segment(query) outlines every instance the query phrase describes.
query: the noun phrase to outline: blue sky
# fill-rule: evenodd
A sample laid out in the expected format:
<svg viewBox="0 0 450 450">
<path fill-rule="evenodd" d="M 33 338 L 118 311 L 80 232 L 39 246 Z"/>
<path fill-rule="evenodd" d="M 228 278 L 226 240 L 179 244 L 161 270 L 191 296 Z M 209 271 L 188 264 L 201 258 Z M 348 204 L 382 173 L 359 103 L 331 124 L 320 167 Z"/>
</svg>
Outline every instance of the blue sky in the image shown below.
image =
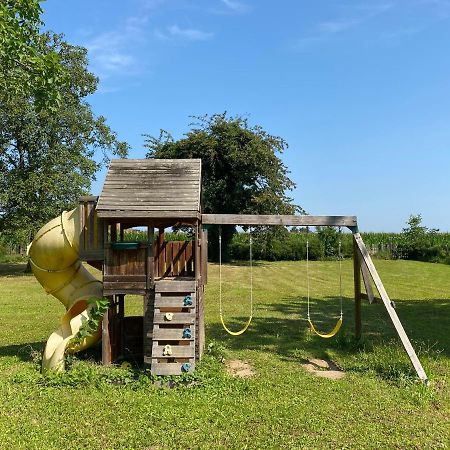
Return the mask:
<svg viewBox="0 0 450 450">
<path fill-rule="evenodd" d="M 421 213 L 427 226 L 450 232 L 450 0 L 323 1 L 177 0 L 131 0 L 125 1 L 47 0 L 43 5 L 46 28 L 64 33 L 68 41 L 89 48 L 90 69 L 100 77 L 99 91 L 89 98 L 95 112 L 106 116 L 110 126 L 133 147 L 129 157 L 145 157 L 142 133 L 157 135 L 161 127 L 179 138 L 189 129 L 189 116 L 224 112 L 246 115 L 252 124 L 260 124 L 269 132 L 287 139 L 289 148 L 282 157 L 298 186 L 291 196 L 311 214 L 357 214 L 361 230 L 399 231 L 411 214 Z M 102 171 L 92 188 L 94 195 L 100 192 L 104 175 Z"/>
</svg>

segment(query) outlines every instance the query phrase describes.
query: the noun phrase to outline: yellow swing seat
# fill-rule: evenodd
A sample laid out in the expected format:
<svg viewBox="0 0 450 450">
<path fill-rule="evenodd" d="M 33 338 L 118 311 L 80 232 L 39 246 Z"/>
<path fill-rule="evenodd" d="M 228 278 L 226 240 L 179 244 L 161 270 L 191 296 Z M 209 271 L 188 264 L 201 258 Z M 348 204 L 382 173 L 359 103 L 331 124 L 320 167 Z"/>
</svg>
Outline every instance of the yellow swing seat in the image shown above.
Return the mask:
<svg viewBox="0 0 450 450">
<path fill-rule="evenodd" d="M 235 332 L 229 329 L 226 325 L 223 318 L 222 313 L 220 313 L 220 320 L 223 327 L 225 331 L 229 334 L 233 336 L 238 336 L 242 334 L 247 330 L 251 323 L 252 319 L 252 315 L 250 316 L 248 320 L 244 326 L 241 330 Z"/>
<path fill-rule="evenodd" d="M 309 321 L 311 331 L 317 335 L 323 338 L 331 338 L 335 336 L 339 331 L 341 327 L 343 322 L 343 318 L 341 317 L 340 317 L 335 326 L 329 333 L 320 333 L 315 327 L 313 323 L 309 317 L 308 319 L 308 323 Z"/>
</svg>

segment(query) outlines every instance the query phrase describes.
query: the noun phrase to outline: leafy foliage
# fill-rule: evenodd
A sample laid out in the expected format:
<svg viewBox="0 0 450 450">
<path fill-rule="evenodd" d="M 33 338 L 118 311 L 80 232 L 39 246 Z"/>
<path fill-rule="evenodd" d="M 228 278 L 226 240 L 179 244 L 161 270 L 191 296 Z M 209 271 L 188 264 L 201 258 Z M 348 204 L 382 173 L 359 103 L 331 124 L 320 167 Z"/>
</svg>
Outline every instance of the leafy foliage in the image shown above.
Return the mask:
<svg viewBox="0 0 450 450">
<path fill-rule="evenodd" d="M 253 242 L 253 255 L 255 259 L 271 261 L 294 260 L 306 260 L 306 240 L 309 240 L 309 256 L 311 260 L 332 259 L 337 258 L 339 241 L 341 241 L 341 255 L 345 258 L 352 258 L 352 236 L 348 233 L 339 233 L 337 229 L 332 227 L 317 227 L 316 232 L 306 232 L 305 228 L 294 228 L 289 231 L 285 229 L 279 230 L 269 241 L 264 235 L 261 239 L 256 232 Z M 407 259 L 450 264 L 450 233 L 442 233 L 437 230 L 423 226 L 421 216 L 411 216 L 407 224 L 401 233 L 379 233 L 375 232 L 363 233 L 364 242 L 370 254 L 376 257 L 384 259 Z M 238 260 L 247 260 L 249 256 L 248 236 L 244 233 L 237 233 L 233 238 L 230 245 L 230 258 Z"/>
<path fill-rule="evenodd" d="M 175 141 L 169 133 L 163 130 L 157 138 L 145 134 L 148 151 L 147 158 L 202 158 L 202 189 L 204 213 L 288 214 L 292 214 L 302 209 L 293 204 L 287 192 L 296 186 L 288 176 L 288 169 L 277 155 L 287 148 L 287 142 L 280 137 L 271 135 L 258 125 L 251 126 L 246 119 L 240 116 L 230 117 L 225 113 L 195 117 L 196 123 L 191 124 L 192 128 L 183 138 Z M 223 227 L 222 237 L 225 253 L 231 238 L 235 231 L 235 227 Z M 213 240 L 217 235 L 217 229 L 211 229 Z M 215 249 L 211 248 L 211 255 L 215 255 Z"/>
<path fill-rule="evenodd" d="M 98 82 L 97 78 L 87 70 L 87 53 L 86 49 L 68 44 L 61 36 L 48 33 L 39 42 L 42 53 L 56 53 L 68 74 L 58 91 L 63 102 L 55 108 L 42 107 L 24 94 L 0 103 L 0 227 L 12 241 L 27 243 L 37 229 L 61 211 L 77 204 L 79 196 L 87 193 L 97 171 L 110 154 L 126 156 L 128 145 L 120 141 L 107 125 L 104 117 L 95 117 L 89 104 L 85 101 L 85 97 L 95 92 Z M 103 159 L 96 161 L 98 149 L 103 153 Z"/>
<path fill-rule="evenodd" d="M 86 302 L 89 304 L 94 304 L 94 307 L 89 310 L 89 319 L 83 322 L 78 332 L 71 340 L 69 344 L 69 348 L 73 348 L 81 344 L 84 339 L 91 336 L 98 331 L 101 322 L 104 314 L 108 311 L 109 305 L 109 300 L 106 298 L 98 298 L 92 297 Z"/>
<path fill-rule="evenodd" d="M 40 17 L 42 10 L 40 6 L 40 0 L 7 0 L 0 3 L 0 99 L 1 103 L 10 101 L 16 97 L 32 98 L 36 105 L 52 108 L 59 103 L 62 98 L 58 87 L 64 82 L 65 74 L 65 67 L 61 65 L 58 53 L 53 50 L 47 51 L 41 46 L 43 37 L 38 30 L 42 24 Z"/>
</svg>

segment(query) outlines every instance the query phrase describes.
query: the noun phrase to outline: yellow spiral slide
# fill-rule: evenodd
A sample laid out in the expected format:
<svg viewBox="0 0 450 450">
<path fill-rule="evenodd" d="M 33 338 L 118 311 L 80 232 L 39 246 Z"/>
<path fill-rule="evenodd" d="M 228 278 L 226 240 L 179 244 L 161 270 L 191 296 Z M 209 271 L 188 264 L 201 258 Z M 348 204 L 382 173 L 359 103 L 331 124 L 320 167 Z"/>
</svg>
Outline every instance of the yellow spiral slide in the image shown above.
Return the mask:
<svg viewBox="0 0 450 450">
<path fill-rule="evenodd" d="M 73 345 L 69 342 L 78 332 L 81 326 L 89 317 L 89 311 L 94 305 L 88 302 L 91 297 L 102 298 L 102 283 L 93 276 L 82 264 L 79 258 L 79 242 L 80 228 L 79 207 L 69 212 L 64 211 L 60 216 L 50 221 L 39 230 L 28 249 L 28 253 L 34 275 L 47 292 L 62 302 L 66 309 L 66 313 L 61 320 L 60 326 L 48 339 L 43 356 L 42 367 L 43 371 L 51 370 L 60 371 L 64 370 L 64 356 L 66 352 L 74 353 L 89 347 L 99 340 L 101 336 L 100 330 L 94 335 L 84 339 L 77 345 Z"/>
</svg>

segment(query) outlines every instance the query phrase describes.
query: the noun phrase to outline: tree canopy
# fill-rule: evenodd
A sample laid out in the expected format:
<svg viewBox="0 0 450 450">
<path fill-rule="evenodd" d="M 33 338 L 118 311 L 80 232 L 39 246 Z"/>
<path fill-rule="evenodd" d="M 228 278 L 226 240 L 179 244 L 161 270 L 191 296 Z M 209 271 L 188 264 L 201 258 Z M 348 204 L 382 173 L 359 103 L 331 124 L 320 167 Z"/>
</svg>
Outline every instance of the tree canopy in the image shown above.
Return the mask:
<svg viewBox="0 0 450 450">
<path fill-rule="evenodd" d="M 16 242 L 27 242 L 39 227 L 62 210 L 75 206 L 80 196 L 87 193 L 98 169 L 111 153 L 123 157 L 127 154 L 128 145 L 118 140 L 115 133 L 107 126 L 105 117 L 95 116 L 85 98 L 96 91 L 98 80 L 87 68 L 87 49 L 70 45 L 59 35 L 48 33 L 42 36 L 39 50 L 43 55 L 56 53 L 66 73 L 64 81 L 57 89 L 62 102 L 51 107 L 43 107 L 38 100 L 24 92 L 0 103 L 0 230 Z"/>
<path fill-rule="evenodd" d="M 0 101 L 9 100 L 17 96 L 32 97 L 37 105 L 45 105 L 50 108 L 61 100 L 59 89 L 60 84 L 64 82 L 65 74 L 64 66 L 60 64 L 58 53 L 54 51 L 44 50 L 41 44 L 43 36 L 40 32 L 41 21 L 40 16 L 42 12 L 40 5 L 41 0 L 3 0 L 0 4 Z"/>
<path fill-rule="evenodd" d="M 191 129 L 183 138 L 175 141 L 168 131 L 161 130 L 159 137 L 153 137 L 147 134 L 145 145 L 149 150 L 146 157 L 153 158 L 202 158 L 202 184 L 204 213 L 288 214 L 293 214 L 302 209 L 293 203 L 287 192 L 296 186 L 289 177 L 288 169 L 277 155 L 282 153 L 287 147 L 286 141 L 280 137 L 271 135 L 258 125 L 251 126 L 246 118 L 239 116 L 230 117 L 224 113 L 196 117 Z M 230 228 L 223 227 L 225 247 L 234 231 L 234 227 Z"/>
</svg>

